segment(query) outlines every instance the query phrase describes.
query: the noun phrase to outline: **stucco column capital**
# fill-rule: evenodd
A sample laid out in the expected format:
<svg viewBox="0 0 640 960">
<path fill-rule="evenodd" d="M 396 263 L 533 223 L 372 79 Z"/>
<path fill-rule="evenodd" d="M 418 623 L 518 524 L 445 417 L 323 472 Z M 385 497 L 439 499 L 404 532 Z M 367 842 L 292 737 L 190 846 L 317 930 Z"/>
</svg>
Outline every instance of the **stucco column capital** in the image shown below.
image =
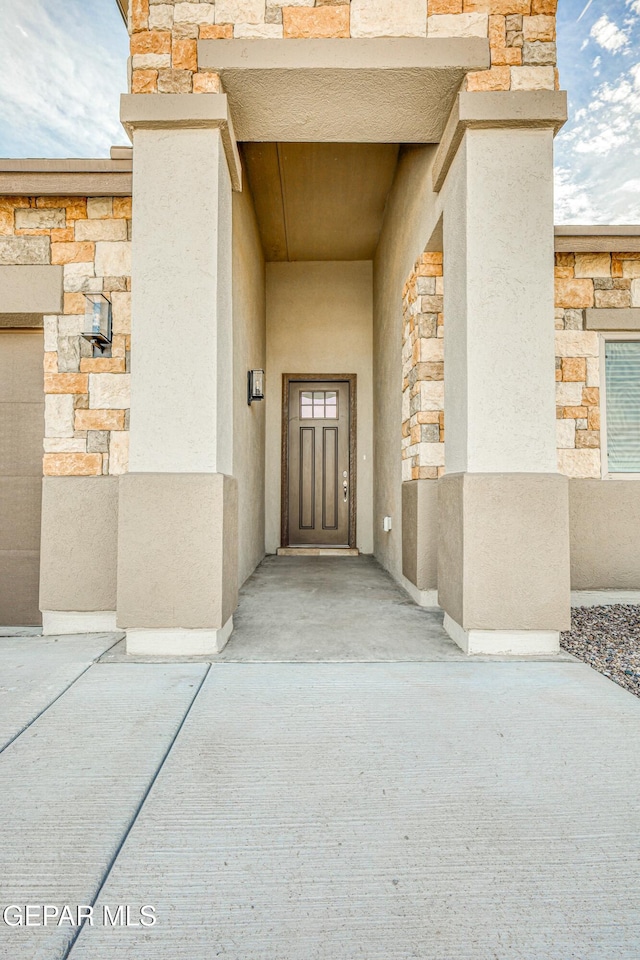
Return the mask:
<svg viewBox="0 0 640 960">
<path fill-rule="evenodd" d="M 552 128 L 556 134 L 567 120 L 567 91 L 506 91 L 472 92 L 462 91 L 458 94 L 448 119 L 435 159 L 433 169 L 433 185 L 436 192 L 441 189 L 453 160 L 467 129 Z"/>
<path fill-rule="evenodd" d="M 242 188 L 242 170 L 227 94 L 123 94 L 121 98 L 120 119 L 132 143 L 136 129 L 219 129 L 221 134 L 233 189 L 239 192 Z"/>
</svg>

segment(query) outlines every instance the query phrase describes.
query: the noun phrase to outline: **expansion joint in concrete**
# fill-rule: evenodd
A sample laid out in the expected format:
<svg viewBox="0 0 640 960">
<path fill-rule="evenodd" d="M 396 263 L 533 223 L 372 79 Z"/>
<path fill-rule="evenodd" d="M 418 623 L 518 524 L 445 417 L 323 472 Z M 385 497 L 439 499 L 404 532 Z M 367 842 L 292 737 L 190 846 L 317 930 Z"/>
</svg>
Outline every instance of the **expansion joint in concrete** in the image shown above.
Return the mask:
<svg viewBox="0 0 640 960">
<path fill-rule="evenodd" d="M 124 831 L 119 843 L 108 863 L 89 905 L 94 908 L 125 843 L 144 806 L 147 799 L 170 754 L 209 673 L 210 669 L 210 664 L 197 685 L 193 695 L 177 728 L 167 747 L 165 752 L 140 799 L 132 816 Z M 84 927 L 86 920 L 76 928 L 65 949 L 60 960 L 68 960 L 74 946 Z"/>
<path fill-rule="evenodd" d="M 88 671 L 91 667 L 95 665 L 95 661 L 90 663 L 50 701 L 4 743 L 0 747 L 0 755 L 38 720 L 72 688 Z M 108 653 L 121 640 L 119 635 L 110 646 L 103 653 Z"/>
</svg>

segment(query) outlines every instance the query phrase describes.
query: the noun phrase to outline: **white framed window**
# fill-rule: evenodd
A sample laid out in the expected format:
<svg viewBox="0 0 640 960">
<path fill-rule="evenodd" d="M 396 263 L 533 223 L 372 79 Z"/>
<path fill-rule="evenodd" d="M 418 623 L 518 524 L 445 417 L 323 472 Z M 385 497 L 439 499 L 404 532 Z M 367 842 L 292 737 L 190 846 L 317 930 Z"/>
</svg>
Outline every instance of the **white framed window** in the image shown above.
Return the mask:
<svg viewBox="0 0 640 960">
<path fill-rule="evenodd" d="M 601 334 L 601 348 L 600 352 L 602 478 L 623 479 L 638 479 L 640 475 L 640 333 L 620 333 L 609 332 Z"/>
</svg>

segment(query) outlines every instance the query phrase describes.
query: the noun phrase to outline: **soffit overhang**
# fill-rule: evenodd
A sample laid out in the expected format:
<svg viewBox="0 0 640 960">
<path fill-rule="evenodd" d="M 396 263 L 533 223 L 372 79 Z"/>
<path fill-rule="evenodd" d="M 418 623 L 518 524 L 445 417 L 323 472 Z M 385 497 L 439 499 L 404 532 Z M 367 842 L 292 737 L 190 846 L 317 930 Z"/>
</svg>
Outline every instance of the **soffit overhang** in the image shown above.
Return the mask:
<svg viewBox="0 0 640 960">
<path fill-rule="evenodd" d="M 489 43 L 483 38 L 426 39 L 420 38 L 382 38 L 376 39 L 278 40 L 202 40 L 198 42 L 199 68 L 218 71 L 229 100 L 237 137 L 239 141 L 284 142 L 439 143 L 462 81 L 468 71 L 488 69 L 490 62 Z"/>
<path fill-rule="evenodd" d="M 128 16 L 129 0 L 116 0 L 119 9 L 124 21 L 126 26 L 128 23 Z"/>
</svg>

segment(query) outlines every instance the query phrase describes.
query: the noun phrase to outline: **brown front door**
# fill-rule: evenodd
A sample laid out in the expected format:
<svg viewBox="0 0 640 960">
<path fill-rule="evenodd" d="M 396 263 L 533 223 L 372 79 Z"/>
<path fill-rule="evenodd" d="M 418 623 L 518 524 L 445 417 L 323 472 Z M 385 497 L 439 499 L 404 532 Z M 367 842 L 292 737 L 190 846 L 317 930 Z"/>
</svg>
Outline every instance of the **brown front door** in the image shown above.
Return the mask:
<svg viewBox="0 0 640 960">
<path fill-rule="evenodd" d="M 285 495 L 283 506 L 283 546 L 342 547 L 355 546 L 355 520 L 353 511 L 355 486 L 354 429 L 353 407 L 355 390 L 355 377 L 340 379 L 296 379 L 285 375 L 285 401 L 283 490 Z"/>
</svg>

